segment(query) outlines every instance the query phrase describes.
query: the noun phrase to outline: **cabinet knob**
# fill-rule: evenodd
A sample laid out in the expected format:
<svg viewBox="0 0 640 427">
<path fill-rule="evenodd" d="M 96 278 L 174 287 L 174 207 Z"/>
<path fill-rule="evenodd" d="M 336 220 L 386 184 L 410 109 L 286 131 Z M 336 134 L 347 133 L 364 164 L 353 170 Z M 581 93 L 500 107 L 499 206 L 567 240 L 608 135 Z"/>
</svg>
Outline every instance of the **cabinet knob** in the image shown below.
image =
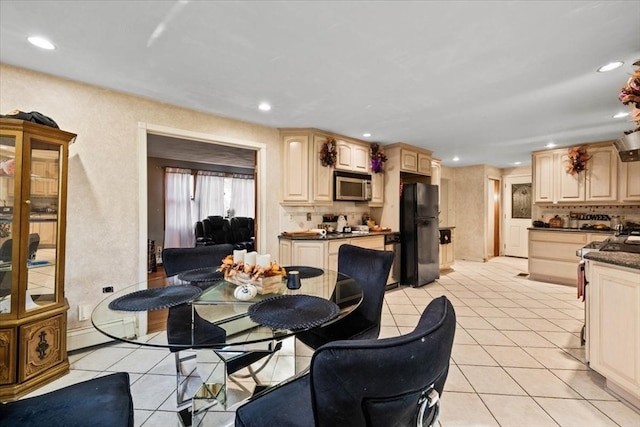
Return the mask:
<svg viewBox="0 0 640 427">
<path fill-rule="evenodd" d="M 31 204 L 31 201 L 29 200 L 25 200 L 25 204 Z"/>
</svg>

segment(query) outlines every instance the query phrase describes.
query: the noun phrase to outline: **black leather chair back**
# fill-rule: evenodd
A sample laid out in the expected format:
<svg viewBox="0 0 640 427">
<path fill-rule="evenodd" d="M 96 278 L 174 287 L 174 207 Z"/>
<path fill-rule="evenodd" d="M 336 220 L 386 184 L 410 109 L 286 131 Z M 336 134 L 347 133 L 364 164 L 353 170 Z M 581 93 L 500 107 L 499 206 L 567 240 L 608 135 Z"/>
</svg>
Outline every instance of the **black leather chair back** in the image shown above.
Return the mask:
<svg viewBox="0 0 640 427">
<path fill-rule="evenodd" d="M 165 248 L 162 252 L 162 259 L 165 272 L 168 277 L 178 274 L 182 272 L 199 268 L 216 267 L 220 266 L 224 258 L 228 255 L 233 253 L 233 246 L 230 244 L 219 244 L 221 245 L 203 246 L 184 248 Z"/>
<path fill-rule="evenodd" d="M 209 236 L 210 236 L 215 244 L 228 243 L 233 243 L 232 236 L 229 221 L 221 216 L 209 216 L 202 221 L 207 223 L 208 231 Z"/>
<path fill-rule="evenodd" d="M 346 244 L 340 247 L 338 254 L 338 272 L 348 275 L 363 286 L 363 300 L 360 306 L 356 309 L 356 313 L 377 326 L 366 335 L 359 338 L 377 338 L 380 330 L 381 314 L 387 280 L 393 260 L 393 252 L 369 249 Z"/>
<path fill-rule="evenodd" d="M 377 340 L 336 341 L 323 346 L 314 353 L 311 364 L 310 381 L 314 412 L 317 426 L 367 426 L 416 425 L 420 397 L 432 384 L 441 395 L 447 377 L 456 323 L 455 312 L 450 302 L 443 296 L 432 301 L 425 310 L 415 330 L 407 335 Z"/>
</svg>

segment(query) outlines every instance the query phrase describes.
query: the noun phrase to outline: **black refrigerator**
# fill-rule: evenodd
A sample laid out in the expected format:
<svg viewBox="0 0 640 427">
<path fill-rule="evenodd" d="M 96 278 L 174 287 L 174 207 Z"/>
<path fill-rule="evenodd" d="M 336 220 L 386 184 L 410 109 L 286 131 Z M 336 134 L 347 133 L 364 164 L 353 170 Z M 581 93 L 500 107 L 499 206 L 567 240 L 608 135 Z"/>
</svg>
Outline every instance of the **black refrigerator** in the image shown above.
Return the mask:
<svg viewBox="0 0 640 427">
<path fill-rule="evenodd" d="M 402 269 L 401 284 L 414 287 L 423 286 L 439 278 L 439 232 L 438 217 L 439 213 L 438 198 L 438 186 L 419 183 L 405 183 L 402 187 L 400 210 L 400 218 Z"/>
</svg>

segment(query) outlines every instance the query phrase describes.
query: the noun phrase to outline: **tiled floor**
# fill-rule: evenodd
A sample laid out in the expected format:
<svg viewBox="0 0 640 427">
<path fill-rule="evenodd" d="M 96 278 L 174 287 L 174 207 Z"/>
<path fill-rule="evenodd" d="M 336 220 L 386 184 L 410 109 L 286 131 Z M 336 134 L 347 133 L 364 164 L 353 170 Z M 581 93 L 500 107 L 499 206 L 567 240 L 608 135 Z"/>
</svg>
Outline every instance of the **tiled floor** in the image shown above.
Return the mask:
<svg viewBox="0 0 640 427">
<path fill-rule="evenodd" d="M 442 276 L 437 282 L 421 288 L 404 288 L 388 292 L 385 299 L 381 337 L 393 336 L 411 331 L 416 324 L 423 309 L 433 298 L 444 294 L 451 300 L 456 310 L 458 326 L 453 351 L 450 372 L 442 399 L 441 426 L 640 426 L 640 415 L 604 389 L 604 379 L 584 365 L 584 348 L 580 344 L 580 333 L 583 323 L 583 303 L 577 300 L 574 288 L 531 281 L 517 275 L 527 271 L 527 260 L 499 257 L 485 263 L 457 261 L 454 270 Z M 37 394 L 110 372 L 125 371 L 130 372 L 135 410 L 135 423 L 139 426 L 177 426 L 172 357 L 167 350 L 122 344 L 115 344 L 70 354 L 71 371 L 67 376 L 38 390 Z M 294 360 L 294 345 L 289 341 L 286 346 L 260 375 L 265 381 L 276 380 L 293 372 Z M 233 411 L 209 414 L 202 425 L 213 426 L 233 425 Z"/>
</svg>

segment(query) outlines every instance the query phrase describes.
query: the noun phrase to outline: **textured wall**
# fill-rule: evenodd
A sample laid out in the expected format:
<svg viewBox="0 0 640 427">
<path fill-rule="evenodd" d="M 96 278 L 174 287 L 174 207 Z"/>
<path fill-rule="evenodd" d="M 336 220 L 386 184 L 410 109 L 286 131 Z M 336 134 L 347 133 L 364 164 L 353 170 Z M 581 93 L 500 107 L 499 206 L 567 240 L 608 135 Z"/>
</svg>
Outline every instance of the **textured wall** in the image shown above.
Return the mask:
<svg viewBox="0 0 640 427">
<path fill-rule="evenodd" d="M 77 322 L 77 304 L 95 304 L 105 296 L 101 292 L 102 286 L 114 286 L 116 290 L 135 283 L 139 274 L 139 267 L 147 262 L 138 258 L 139 233 L 146 237 L 146 230 L 140 230 L 138 190 L 139 168 L 137 131 L 139 122 L 219 136 L 240 140 L 267 144 L 267 164 L 278 165 L 280 161 L 280 143 L 277 129 L 262 126 L 189 110 L 140 98 L 7 65 L 0 63 L 0 112 L 5 113 L 15 108 L 25 111 L 38 111 L 53 118 L 63 130 L 78 134 L 78 138 L 70 149 L 66 260 L 66 295 L 71 306 L 69 313 L 69 329 L 90 325 L 90 322 Z M 280 228 L 279 196 L 267 197 L 266 220 L 267 240 L 264 251 L 277 254 L 277 235 Z M 267 188 L 279 189 L 280 176 L 279 167 L 271 167 L 267 176 Z"/>
<path fill-rule="evenodd" d="M 486 178 L 484 165 L 454 168 L 454 192 L 456 217 L 455 222 L 456 229 L 455 256 L 458 259 L 481 261 L 485 259 L 486 211 Z"/>
</svg>

